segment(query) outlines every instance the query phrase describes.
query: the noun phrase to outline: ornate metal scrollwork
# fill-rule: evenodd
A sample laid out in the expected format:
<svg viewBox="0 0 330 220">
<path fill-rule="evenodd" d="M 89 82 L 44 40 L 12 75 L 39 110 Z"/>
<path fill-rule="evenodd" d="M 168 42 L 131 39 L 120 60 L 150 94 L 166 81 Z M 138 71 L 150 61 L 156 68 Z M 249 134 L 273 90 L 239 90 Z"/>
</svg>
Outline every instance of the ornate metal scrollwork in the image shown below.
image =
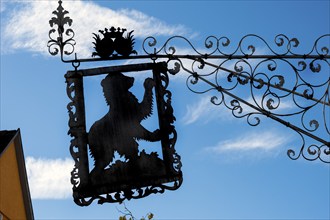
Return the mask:
<svg viewBox="0 0 330 220">
<path fill-rule="evenodd" d="M 108 202 L 121 202 L 126 199 L 141 198 L 154 193 L 162 193 L 166 190 L 175 190 L 182 184 L 181 159 L 174 149 L 177 138 L 177 134 L 173 125 L 175 119 L 171 103 L 172 93 L 167 89 L 169 82 L 168 72 L 173 75 L 184 72 L 189 74 L 186 80 L 186 87 L 194 93 L 201 94 L 214 91 L 217 95 L 212 97 L 210 102 L 215 105 L 221 105 L 228 109 L 235 118 L 244 118 L 250 126 L 258 126 L 262 121 L 266 117 L 276 121 L 294 131 L 302 141 L 298 150 L 288 149 L 287 154 L 293 161 L 301 157 L 310 161 L 318 160 L 330 164 L 330 76 L 330 55 L 329 46 L 330 34 L 326 34 L 317 38 L 311 48 L 303 53 L 299 52 L 300 40 L 281 34 L 277 35 L 271 44 L 261 37 L 253 34 L 244 36 L 235 44 L 227 37 L 208 36 L 205 40 L 202 47 L 197 47 L 187 38 L 180 36 L 172 36 L 159 46 L 155 37 L 148 37 L 142 42 L 143 55 L 129 56 L 136 53 L 134 48 L 133 30 L 123 37 L 126 29 L 116 28 L 105 29 L 98 32 L 103 36 L 94 33 L 94 51 L 91 55 L 101 57 L 95 58 L 64 60 L 62 55 L 69 55 L 73 53 L 75 44 L 74 31 L 64 26 L 71 27 L 73 20 L 67 16 L 68 12 L 62 6 L 62 0 L 49 23 L 52 28 L 49 32 L 48 50 L 51 55 L 60 54 L 63 62 L 72 62 L 76 71 L 66 74 L 67 92 L 70 102 L 67 107 L 69 112 L 69 133 L 72 137 L 70 148 L 70 152 L 75 162 L 75 166 L 71 174 L 75 202 L 81 206 L 90 205 L 95 199 L 101 204 Z M 89 171 L 88 154 L 88 135 L 86 131 L 83 89 L 83 73 L 77 69 L 80 63 L 107 60 L 134 59 L 147 59 L 154 62 L 158 59 L 165 59 L 169 68 L 154 69 L 153 77 L 157 82 L 157 109 L 163 113 L 158 116 L 160 128 L 169 136 L 161 141 L 163 157 L 167 168 L 168 175 L 151 184 L 139 184 L 135 182 L 134 188 L 129 188 L 125 184 L 113 185 L 103 185 L 99 188 L 92 185 Z M 188 49 L 189 54 L 181 54 L 175 45 Z M 93 75 L 98 75 L 102 68 L 90 70 Z M 126 70 L 132 67 L 122 67 Z"/>
<path fill-rule="evenodd" d="M 125 57 L 129 56 L 131 54 L 137 54 L 137 53 L 133 48 L 135 43 L 134 36 L 133 34 L 132 36 L 133 31 L 129 32 L 125 38 L 123 35 L 126 30 L 127 29 L 116 28 L 112 27 L 108 30 L 106 27 L 103 32 L 103 30 L 99 30 L 99 31 L 103 36 L 101 39 L 100 35 L 93 33 L 95 42 L 93 42 L 96 52 L 93 52 L 92 56 L 98 56 L 104 59 L 108 58 L 112 55 L 114 56 L 119 54 Z M 116 53 L 118 54 L 113 54 L 114 51 L 118 52 Z"/>
<path fill-rule="evenodd" d="M 173 124 L 175 120 L 171 103 L 171 93 L 168 89 L 169 80 L 168 76 L 166 63 L 147 63 L 149 64 L 125 66 L 109 67 L 101 72 L 97 69 L 80 70 L 70 71 L 66 74 L 67 92 L 70 101 L 67 107 L 69 112 L 69 133 L 72 137 L 70 148 L 70 152 L 75 162 L 75 166 L 71 174 L 71 181 L 73 185 L 73 196 L 76 203 L 81 206 L 87 206 L 97 199 L 99 204 L 107 202 L 113 203 L 131 199 L 142 198 L 155 193 L 162 193 L 166 190 L 176 190 L 182 185 L 182 176 L 180 156 L 176 153 L 175 146 L 177 135 Z M 118 80 L 124 80 L 132 86 L 132 78 L 124 76 L 117 71 L 133 71 L 152 70 L 153 74 L 153 79 L 149 78 L 145 80 L 145 92 L 144 101 L 140 102 L 151 106 L 149 94 L 151 87 L 154 82 L 157 104 L 157 109 L 159 124 L 159 128 L 152 134 L 144 129 L 142 131 L 149 135 L 156 135 L 157 140 L 152 141 L 161 143 L 162 160 L 155 151 L 148 155 L 143 149 L 138 155 L 138 150 L 134 155 L 124 162 L 116 161 L 113 163 L 105 162 L 106 167 L 97 167 L 96 162 L 93 170 L 89 172 L 88 149 L 94 154 L 95 162 L 100 161 L 103 165 L 104 161 L 96 151 L 101 149 L 93 143 L 99 144 L 102 140 L 102 136 L 111 138 L 111 132 L 115 132 L 114 135 L 121 135 L 120 130 L 117 126 L 120 120 L 115 111 L 116 106 L 111 101 L 112 109 L 103 119 L 107 120 L 112 117 L 115 117 L 108 126 L 116 123 L 115 129 L 111 130 L 107 130 L 103 127 L 100 128 L 106 132 L 105 134 L 92 133 L 93 126 L 87 134 L 86 130 L 83 83 L 83 76 L 97 75 L 108 73 L 108 78 L 105 79 L 104 83 L 108 83 L 116 78 Z M 120 148 L 121 140 L 124 140 L 125 148 L 129 149 L 138 146 L 137 141 L 140 137 L 132 136 L 131 142 L 116 137 L 117 142 L 113 142 L 110 150 L 115 150 L 121 154 Z M 112 86 L 116 85 L 119 88 L 126 88 L 116 80 L 103 86 Z M 128 131 L 127 122 L 123 120 L 124 131 L 123 138 L 127 137 L 126 133 L 131 134 Z M 134 99 L 131 105 L 138 101 L 133 94 L 127 93 Z M 131 124 L 129 126 L 135 133 L 138 128 Z M 151 112 L 145 109 L 141 110 L 150 117 Z M 131 151 L 127 152 L 123 152 L 124 156 L 130 155 Z M 117 94 L 119 100 L 125 94 Z M 94 125 L 98 124 L 102 121 L 98 119 Z M 110 143 L 106 137 L 106 143 Z M 108 103 L 112 100 L 107 100 Z M 108 145 L 102 147 L 109 147 Z"/>
<path fill-rule="evenodd" d="M 172 74 L 176 74 L 181 71 L 189 73 L 186 82 L 188 89 L 193 92 L 199 94 L 211 91 L 217 91 L 220 95 L 212 97 L 211 102 L 216 105 L 223 105 L 231 111 L 235 118 L 246 118 L 248 125 L 255 126 L 260 124 L 262 115 L 268 117 L 290 128 L 299 134 L 302 140 L 302 145 L 298 154 L 292 149 L 288 150 L 288 156 L 294 160 L 301 156 L 309 161 L 318 159 L 326 163 L 330 163 L 330 129 L 329 125 L 330 87 L 329 68 L 329 34 L 321 36 L 315 41 L 311 50 L 303 54 L 295 52 L 299 45 L 299 40 L 295 38 L 289 38 L 282 34 L 275 37 L 275 43 L 276 49 L 271 47 L 264 39 L 256 35 L 246 35 L 233 47 L 229 38 L 211 36 L 205 39 L 204 49 L 197 49 L 187 38 L 176 36 L 170 38 L 157 49 L 157 40 L 153 37 L 146 38 L 143 44 L 144 52 L 155 57 L 168 57 L 168 63 L 174 63 L 174 67 L 168 71 Z M 184 44 L 193 51 L 188 55 L 178 54 L 172 43 L 181 40 L 180 48 Z M 313 140 L 320 144 L 307 144 L 307 139 Z M 237 89 L 241 90 L 241 94 L 234 94 Z M 242 93 L 249 94 L 249 97 L 243 97 Z M 205 87 L 198 87 L 201 81 Z"/>
<path fill-rule="evenodd" d="M 49 53 L 54 56 L 58 54 L 60 51 L 61 58 L 63 62 L 63 54 L 68 55 L 72 54 L 74 51 L 74 47 L 76 43 L 74 39 L 73 39 L 75 34 L 73 30 L 71 28 L 65 29 L 65 25 L 71 26 L 73 21 L 69 16 L 66 16 L 69 12 L 65 10 L 64 9 L 62 5 L 62 1 L 58 1 L 59 5 L 57 9 L 58 10 L 53 11 L 54 17 L 53 16 L 49 22 L 49 23 L 52 28 L 49 32 L 49 36 L 50 40 L 49 40 L 47 45 L 48 47 Z M 55 24 L 57 27 L 57 29 L 54 28 Z M 57 37 L 55 34 L 57 31 Z M 55 35 L 54 37 L 52 36 Z"/>
<path fill-rule="evenodd" d="M 67 94 L 70 100 L 67 106 L 68 111 L 69 115 L 69 129 L 68 133 L 72 138 L 70 145 L 70 153 L 75 163 L 74 168 L 71 173 L 71 181 L 74 190 L 78 189 L 85 186 L 88 181 L 88 177 L 86 176 L 86 172 L 88 169 L 88 162 L 86 148 L 86 136 L 85 138 L 86 131 L 85 127 L 84 102 L 81 102 L 81 99 L 83 99 L 83 95 L 82 91 L 83 89 L 82 78 L 79 74 L 76 74 L 72 77 L 66 77 L 67 89 Z"/>
</svg>

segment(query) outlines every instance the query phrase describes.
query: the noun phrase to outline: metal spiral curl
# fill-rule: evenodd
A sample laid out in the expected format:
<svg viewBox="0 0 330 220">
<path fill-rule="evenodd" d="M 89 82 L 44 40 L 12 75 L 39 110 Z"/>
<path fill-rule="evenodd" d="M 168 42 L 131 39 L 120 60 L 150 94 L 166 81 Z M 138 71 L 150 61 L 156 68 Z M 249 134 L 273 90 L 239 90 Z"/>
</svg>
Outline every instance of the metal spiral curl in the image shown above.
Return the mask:
<svg viewBox="0 0 330 220">
<path fill-rule="evenodd" d="M 233 116 L 237 118 L 246 118 L 249 125 L 256 126 L 260 124 L 261 120 L 260 116 L 269 117 L 294 130 L 302 137 L 302 146 L 299 154 L 291 149 L 287 153 L 292 160 L 301 157 L 310 160 L 318 159 L 329 164 L 330 140 L 329 141 L 330 130 L 327 111 L 330 105 L 330 78 L 321 73 L 328 72 L 330 65 L 329 46 L 325 42 L 329 42 L 330 34 L 323 35 L 315 40 L 312 48 L 304 54 L 299 54 L 295 52 L 301 44 L 297 38 L 290 38 L 282 34 L 276 36 L 274 40 L 275 47 L 259 36 L 251 34 L 244 36 L 234 48 L 229 38 L 211 36 L 207 37 L 204 43 L 204 48 L 198 50 L 187 38 L 176 36 L 170 38 L 157 48 L 157 40 L 153 37 L 147 38 L 143 43 L 143 48 L 146 53 L 155 57 L 168 57 L 168 62 L 175 62 L 174 68 L 169 70 L 172 75 L 181 72 L 186 72 L 190 74 L 186 80 L 187 88 L 194 93 L 201 94 L 216 90 L 221 95 L 212 97 L 210 102 L 216 105 L 223 105 L 232 112 Z M 179 54 L 173 43 L 177 40 L 181 41 L 195 53 L 189 55 Z M 250 100 L 232 93 L 239 87 L 247 91 L 251 98 Z M 263 45 L 270 53 L 266 55 L 258 53 L 257 43 Z M 306 136 L 321 144 L 311 144 L 307 147 Z M 290 119 L 297 116 L 301 119 L 297 124 L 291 124 Z M 325 131 L 327 138 L 323 139 L 317 135 L 320 130 Z M 317 82 L 313 82 L 308 75 L 314 75 Z M 321 114 L 322 122 L 313 116 Z M 191 60 L 191 64 L 187 64 L 186 60 Z M 233 67 L 228 70 L 227 66 Z M 205 54 L 205 50 L 210 51 Z"/>
<path fill-rule="evenodd" d="M 294 51 L 300 46 L 300 41 L 296 38 L 290 38 L 282 33 L 274 37 L 274 46 L 271 46 L 266 40 L 259 36 L 254 34 L 249 34 L 242 37 L 241 39 L 235 47 L 230 47 L 232 43 L 228 37 L 224 36 L 220 37 L 212 36 L 207 37 L 204 42 L 204 47 L 197 49 L 190 41 L 190 40 L 182 36 L 174 36 L 169 38 L 161 45 L 157 48 L 158 43 L 156 38 L 151 36 L 145 39 L 142 44 L 143 51 L 149 55 L 178 55 L 177 51 L 173 45 L 170 44 L 175 41 L 180 40 L 190 49 L 196 53 L 187 55 L 198 55 L 206 57 L 221 55 L 225 56 L 230 59 L 234 56 L 241 55 L 247 57 L 257 55 L 257 49 L 261 47 L 261 45 L 263 50 L 271 51 L 267 55 L 274 56 L 289 56 L 287 55 L 299 56 L 307 58 L 311 56 L 318 56 L 318 59 L 322 59 L 330 55 L 329 45 L 324 44 L 324 42 L 328 42 L 330 34 L 323 35 L 316 39 L 311 50 L 304 54 L 299 54 Z M 256 43 L 262 44 L 258 47 L 257 47 Z M 258 55 L 264 55 L 263 53 Z M 225 51 L 230 50 L 232 51 Z"/>
<path fill-rule="evenodd" d="M 86 200 L 85 198 L 75 200 L 75 202 L 81 206 L 87 206 L 91 204 L 94 200 L 98 200 L 98 204 L 122 202 L 126 199 L 130 200 L 131 199 L 143 198 L 152 194 L 162 193 L 166 190 L 174 190 L 178 188 L 182 185 L 182 179 L 178 180 L 174 180 L 173 185 L 171 186 L 163 185 L 163 184 L 145 187 L 140 188 L 136 189 L 132 189 L 124 190 L 119 192 L 103 194 L 103 195 L 94 196 Z"/>
<path fill-rule="evenodd" d="M 75 189 L 79 187 L 80 183 L 79 171 L 78 167 L 80 166 L 79 153 L 77 152 L 79 148 L 79 144 L 77 132 L 75 132 L 75 129 L 71 129 L 71 127 L 77 127 L 78 125 L 78 116 L 75 108 L 75 101 L 76 103 L 75 95 L 75 91 L 74 80 L 70 79 L 66 79 L 67 85 L 67 96 L 69 97 L 70 101 L 67 105 L 68 112 L 69 116 L 69 124 L 70 128 L 68 132 L 68 133 L 72 138 L 69 149 L 71 155 L 75 162 L 73 170 L 71 172 L 71 182 L 73 186 Z"/>
<path fill-rule="evenodd" d="M 330 150 L 329 146 L 322 144 L 318 144 L 320 145 L 314 144 L 307 145 L 306 146 L 304 137 L 300 134 L 301 138 L 303 143 L 298 154 L 295 150 L 289 149 L 287 152 L 288 157 L 293 160 L 296 160 L 302 157 L 306 160 L 311 161 L 319 160 L 322 162 L 326 163 L 330 163 Z"/>
<path fill-rule="evenodd" d="M 217 38 L 213 36 L 208 37 L 205 41 L 205 47 L 204 49 L 210 50 L 211 48 L 211 52 L 207 53 L 203 53 L 196 49 L 192 43 L 186 38 L 182 36 L 175 36 L 171 37 L 165 41 L 165 42 L 161 47 L 157 49 L 157 39 L 154 37 L 150 36 L 145 39 L 144 40 L 142 44 L 142 48 L 144 52 L 148 55 L 159 55 L 163 54 L 171 56 L 175 56 L 177 52 L 177 50 L 175 46 L 171 45 L 172 41 L 179 40 L 183 41 L 183 43 L 188 45 L 190 49 L 192 49 L 196 54 L 201 55 L 210 55 L 215 54 L 218 50 L 218 40 L 217 40 L 216 47 L 212 50 L 214 44 L 211 40 L 207 40 L 212 38 L 217 39 Z"/>
</svg>

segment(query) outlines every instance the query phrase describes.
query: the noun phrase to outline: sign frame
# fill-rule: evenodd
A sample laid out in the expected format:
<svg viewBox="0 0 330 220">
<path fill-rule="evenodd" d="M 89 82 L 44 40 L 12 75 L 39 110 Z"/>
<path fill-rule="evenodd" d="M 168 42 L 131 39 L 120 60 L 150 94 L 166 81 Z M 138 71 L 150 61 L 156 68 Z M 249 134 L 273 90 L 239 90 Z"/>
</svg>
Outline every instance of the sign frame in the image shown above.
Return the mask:
<svg viewBox="0 0 330 220">
<path fill-rule="evenodd" d="M 99 204 L 121 202 L 132 199 L 142 198 L 154 193 L 162 193 L 166 190 L 177 190 L 182 184 L 181 158 L 177 153 L 175 149 L 175 145 L 177 137 L 177 133 L 173 124 L 175 120 L 171 103 L 171 93 L 168 89 L 169 82 L 167 62 L 160 62 L 158 63 L 145 63 L 87 69 L 78 70 L 79 66 L 75 66 L 75 71 L 68 71 L 65 75 L 67 86 L 67 94 L 70 100 L 67 106 L 69 117 L 69 129 L 68 134 L 72 137 L 70 147 L 70 153 L 75 162 L 74 167 L 71 173 L 71 182 L 73 186 L 73 196 L 75 203 L 81 206 L 87 206 L 97 199 Z M 106 74 L 132 72 L 150 70 L 153 74 L 155 97 L 157 105 L 157 115 L 159 123 L 159 129 L 162 134 L 160 141 L 163 161 L 166 168 L 166 175 L 152 177 L 140 178 L 136 181 L 131 181 L 126 183 L 120 182 L 110 182 L 98 184 L 91 180 L 88 155 L 88 134 L 86 128 L 86 117 L 83 81 L 84 77 Z"/>
</svg>

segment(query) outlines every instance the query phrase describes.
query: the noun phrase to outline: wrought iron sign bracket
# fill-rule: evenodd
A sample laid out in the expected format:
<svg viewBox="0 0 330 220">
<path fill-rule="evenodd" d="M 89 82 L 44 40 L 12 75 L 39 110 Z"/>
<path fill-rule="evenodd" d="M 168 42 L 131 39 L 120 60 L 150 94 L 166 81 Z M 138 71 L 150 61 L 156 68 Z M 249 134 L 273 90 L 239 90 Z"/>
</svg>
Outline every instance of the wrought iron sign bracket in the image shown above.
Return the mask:
<svg viewBox="0 0 330 220">
<path fill-rule="evenodd" d="M 148 37 L 143 41 L 141 55 L 134 50 L 135 42 L 133 32 L 122 28 L 109 27 L 91 34 L 95 51 L 91 53 L 91 58 L 78 59 L 76 53 L 74 59 L 64 59 L 64 56 L 73 54 L 75 45 L 74 32 L 71 28 L 72 20 L 59 0 L 59 5 L 49 23 L 52 28 L 49 32 L 48 48 L 51 55 L 60 54 L 61 60 L 66 63 L 72 63 L 74 70 L 66 73 L 67 91 L 70 101 L 68 105 L 70 134 L 73 138 L 71 142 L 70 151 L 75 163 L 71 179 L 73 186 L 75 202 L 80 205 L 88 205 L 97 198 L 99 203 L 110 202 L 121 202 L 125 199 L 139 198 L 168 189 L 175 190 L 182 184 L 182 177 L 180 157 L 175 151 L 176 133 L 173 124 L 175 119 L 171 105 L 171 93 L 167 88 L 169 81 L 169 74 L 187 73 L 186 87 L 195 94 L 214 93 L 210 101 L 214 105 L 224 106 L 237 118 L 245 118 L 249 125 L 256 126 L 260 124 L 262 117 L 274 120 L 295 132 L 302 139 L 298 150 L 288 149 L 287 154 L 293 161 L 301 157 L 310 161 L 318 160 L 330 164 L 330 57 L 329 46 L 330 34 L 323 35 L 316 39 L 311 49 L 304 53 L 297 53 L 300 43 L 297 38 L 290 38 L 282 34 L 276 35 L 273 46 L 259 36 L 252 34 L 242 37 L 237 44 L 233 44 L 228 37 L 207 36 L 202 49 L 197 49 L 187 38 L 180 36 L 172 36 L 158 47 L 156 38 Z M 108 164 L 110 160 L 105 158 L 98 161 L 97 157 L 106 152 L 97 152 L 106 145 L 98 145 L 94 139 L 100 138 L 101 131 L 92 126 L 88 133 L 86 129 L 83 84 L 83 77 L 108 74 L 103 80 L 102 85 L 108 105 L 110 101 L 106 91 L 112 89 L 113 82 L 121 77 L 121 85 L 127 85 L 131 79 L 121 73 L 148 70 L 153 72 L 153 79 L 146 79 L 145 84 L 146 93 L 154 88 L 156 95 L 161 140 L 148 131 L 147 139 L 160 141 L 163 154 L 163 160 L 156 159 L 164 169 L 162 173 L 154 173 L 156 178 L 148 176 L 140 183 L 134 179 L 116 178 L 112 180 L 113 170 L 104 171 L 104 164 Z M 146 63 L 85 69 L 79 69 L 81 63 L 90 62 L 124 60 L 130 59 L 149 59 L 151 63 Z M 191 50 L 191 54 L 179 54 L 174 46 L 178 42 Z M 88 149 L 96 159 L 94 169 L 89 171 Z M 111 125 L 100 125 L 101 118 L 95 126 L 107 127 Z M 117 165 L 117 169 L 126 169 L 126 165 Z M 103 172 L 103 181 L 98 172 Z M 130 189 L 127 182 L 133 182 Z M 138 106 L 133 102 L 127 102 L 134 106 Z M 116 145 L 120 146 L 120 137 Z M 133 141 L 131 146 L 137 144 Z M 172 186 L 165 185 L 170 182 Z"/>
</svg>

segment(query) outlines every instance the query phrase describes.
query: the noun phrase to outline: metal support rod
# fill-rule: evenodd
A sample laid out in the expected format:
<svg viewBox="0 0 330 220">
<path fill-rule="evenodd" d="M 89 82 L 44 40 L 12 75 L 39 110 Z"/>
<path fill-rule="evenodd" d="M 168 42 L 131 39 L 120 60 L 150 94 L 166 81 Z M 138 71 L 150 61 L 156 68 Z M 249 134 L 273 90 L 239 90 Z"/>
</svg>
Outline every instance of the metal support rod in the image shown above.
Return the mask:
<svg viewBox="0 0 330 220">
<path fill-rule="evenodd" d="M 238 59 L 330 59 L 330 55 L 207 55 L 209 54 L 201 55 L 183 55 L 163 54 L 152 54 L 148 55 L 126 56 L 114 56 L 107 58 L 99 58 L 83 59 L 65 60 L 61 60 L 66 63 L 79 62 L 103 61 L 112 60 L 110 61 L 117 60 L 141 59 L 152 59 L 152 60 L 164 58 L 171 59 L 201 59 L 199 58 L 207 59 L 227 59 L 231 60 Z"/>
<path fill-rule="evenodd" d="M 106 74 L 116 72 L 130 72 L 143 71 L 152 69 L 155 65 L 155 63 L 142 63 L 140 64 L 134 64 L 117 66 L 113 66 L 96 68 L 84 69 L 80 69 L 77 71 L 68 71 L 66 75 L 66 77 L 71 77 L 76 74 L 78 74 L 82 76 L 92 76 Z"/>
<path fill-rule="evenodd" d="M 196 76 L 203 81 L 216 89 L 220 92 L 222 92 L 231 97 L 237 100 L 254 109 L 262 114 L 267 116 L 267 117 L 271 118 L 276 121 L 294 130 L 299 132 L 316 140 L 330 147 L 330 142 L 329 142 L 310 133 L 294 125 L 293 125 L 286 121 L 273 115 L 268 111 L 266 111 L 255 106 L 246 101 L 231 93 L 227 91 L 222 89 L 222 88 L 207 80 L 197 74 L 197 75 L 193 72 L 185 69 L 187 72 L 194 76 Z"/>
<path fill-rule="evenodd" d="M 318 103 L 322 103 L 322 104 L 330 106 L 330 103 L 320 100 L 313 98 L 306 98 L 304 95 L 293 90 L 288 89 L 283 87 L 279 87 L 273 84 L 266 82 L 264 82 L 267 86 L 283 91 L 287 92 L 292 93 L 301 97 L 305 98 L 305 99 L 314 101 Z M 205 64 L 214 67 L 214 68 L 222 70 L 233 74 L 238 76 L 243 77 L 247 79 L 252 80 L 255 82 L 257 82 L 257 80 L 248 76 L 242 74 L 225 68 L 205 61 L 202 62 Z M 199 61 L 198 59 L 194 59 L 195 61 Z"/>
</svg>

